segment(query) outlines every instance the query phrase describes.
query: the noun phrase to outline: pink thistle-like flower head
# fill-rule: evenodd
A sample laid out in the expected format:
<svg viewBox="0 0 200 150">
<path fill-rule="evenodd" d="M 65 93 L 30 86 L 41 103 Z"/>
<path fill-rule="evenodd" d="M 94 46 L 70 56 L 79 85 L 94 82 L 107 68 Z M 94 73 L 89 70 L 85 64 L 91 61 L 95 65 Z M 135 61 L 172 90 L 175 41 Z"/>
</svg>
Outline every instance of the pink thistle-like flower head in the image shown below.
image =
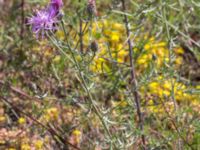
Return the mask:
<svg viewBox="0 0 200 150">
<path fill-rule="evenodd" d="M 32 25 L 32 31 L 36 34 L 37 38 L 41 33 L 42 35 L 42 39 L 44 36 L 45 32 L 49 30 L 49 31 L 51 30 L 52 31 L 56 29 L 55 25 L 58 21 L 56 17 L 52 16 L 49 12 L 50 11 L 45 10 L 41 10 L 36 12 L 35 16 L 31 17 L 28 21 L 28 24 Z"/>
<path fill-rule="evenodd" d="M 36 35 L 37 39 L 40 34 L 42 35 L 42 39 L 43 38 L 46 31 L 55 31 L 57 27 L 58 21 L 59 23 L 60 17 L 61 15 L 60 10 L 63 5 L 62 0 L 51 0 L 51 2 L 47 8 L 42 10 L 37 11 L 35 15 L 28 19 L 28 24 L 32 26 L 32 30 Z"/>
</svg>

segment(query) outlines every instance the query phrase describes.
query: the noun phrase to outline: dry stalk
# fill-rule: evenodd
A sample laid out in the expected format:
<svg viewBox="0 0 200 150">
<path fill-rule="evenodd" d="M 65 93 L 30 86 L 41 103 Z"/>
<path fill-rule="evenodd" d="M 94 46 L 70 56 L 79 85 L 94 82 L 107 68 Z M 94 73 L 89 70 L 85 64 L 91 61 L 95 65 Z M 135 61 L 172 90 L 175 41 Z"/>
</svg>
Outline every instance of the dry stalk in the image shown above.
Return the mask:
<svg viewBox="0 0 200 150">
<path fill-rule="evenodd" d="M 127 36 L 128 40 L 129 51 L 129 55 L 131 71 L 131 79 L 130 83 L 131 87 L 131 90 L 133 94 L 136 106 L 138 118 L 139 118 L 139 126 L 142 133 L 141 138 L 143 146 L 142 146 L 144 150 L 146 149 L 146 144 L 145 137 L 143 133 L 143 118 L 141 110 L 139 94 L 137 87 L 137 81 L 135 71 L 135 69 L 133 57 L 133 47 L 130 37 L 131 36 L 128 19 L 126 14 L 125 13 L 124 15 L 124 21 L 126 29 Z M 125 1 L 123 0 L 121 0 L 122 4 L 122 10 L 124 13 L 126 12 L 126 8 Z"/>
</svg>

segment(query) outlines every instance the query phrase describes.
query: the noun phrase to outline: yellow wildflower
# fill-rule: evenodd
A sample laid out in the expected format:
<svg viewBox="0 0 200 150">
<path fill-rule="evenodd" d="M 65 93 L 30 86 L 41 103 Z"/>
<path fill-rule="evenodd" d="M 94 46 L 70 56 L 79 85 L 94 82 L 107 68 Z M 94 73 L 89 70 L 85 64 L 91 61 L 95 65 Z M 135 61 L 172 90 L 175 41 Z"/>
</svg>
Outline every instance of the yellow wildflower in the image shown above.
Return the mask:
<svg viewBox="0 0 200 150">
<path fill-rule="evenodd" d="M 0 122 L 5 122 L 6 118 L 5 116 L 0 116 Z"/>
<path fill-rule="evenodd" d="M 110 36 L 111 36 L 111 39 L 110 40 L 114 43 L 120 42 L 118 41 L 120 40 L 119 33 L 112 32 Z"/>
<path fill-rule="evenodd" d="M 63 31 L 61 30 L 60 30 L 56 32 L 56 36 L 57 35 L 59 39 L 64 40 L 65 36 Z"/>
<path fill-rule="evenodd" d="M 61 56 L 57 55 L 56 55 L 53 60 L 53 62 L 57 63 L 60 62 L 61 58 Z"/>
<path fill-rule="evenodd" d="M 41 150 L 43 147 L 43 143 L 44 145 L 43 141 L 39 140 L 35 141 L 34 145 L 37 150 Z"/>
<path fill-rule="evenodd" d="M 80 143 L 81 139 L 82 133 L 80 130 L 76 129 L 72 132 L 73 143 L 77 144 Z"/>
<path fill-rule="evenodd" d="M 113 29 L 117 30 L 122 32 L 124 29 L 124 28 L 123 24 L 117 23 L 113 23 L 112 26 Z"/>
<path fill-rule="evenodd" d="M 21 116 L 18 120 L 18 123 L 21 124 L 21 125 L 26 123 L 26 119 L 22 117 Z"/>
<path fill-rule="evenodd" d="M 177 47 L 179 48 L 175 48 L 175 53 L 179 54 L 183 54 L 184 52 L 183 48 L 181 47 Z"/>
<path fill-rule="evenodd" d="M 21 150 L 31 150 L 31 149 L 30 145 L 26 144 L 22 144 L 21 146 Z"/>
<path fill-rule="evenodd" d="M 56 107 L 52 107 L 52 108 L 47 109 L 45 114 L 44 117 L 46 120 L 47 121 L 53 120 L 57 120 L 58 118 L 59 112 L 57 108 Z"/>
</svg>

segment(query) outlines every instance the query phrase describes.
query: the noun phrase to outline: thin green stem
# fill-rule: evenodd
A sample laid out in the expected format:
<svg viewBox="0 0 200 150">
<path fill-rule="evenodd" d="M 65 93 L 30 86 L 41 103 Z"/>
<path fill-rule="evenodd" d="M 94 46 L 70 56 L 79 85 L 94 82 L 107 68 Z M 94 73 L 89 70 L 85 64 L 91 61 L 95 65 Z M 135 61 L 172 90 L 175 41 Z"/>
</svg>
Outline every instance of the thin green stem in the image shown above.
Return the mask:
<svg viewBox="0 0 200 150">
<path fill-rule="evenodd" d="M 100 111 L 96 105 L 94 101 L 93 97 L 90 92 L 88 88 L 88 86 L 84 76 L 81 68 L 77 60 L 71 47 L 67 38 L 67 33 L 64 27 L 64 23 L 62 20 L 62 27 L 65 35 L 65 39 L 67 43 L 68 49 L 69 47 L 69 51 L 72 57 L 73 61 L 75 64 L 77 71 L 78 69 L 78 74 L 82 82 L 81 83 L 83 87 L 83 88 L 87 94 L 89 98 L 89 100 L 94 110 L 94 111 L 102 123 L 103 126 L 106 132 L 110 139 L 111 145 L 111 147 L 113 143 L 114 147 L 116 147 L 115 143 L 112 142 L 112 136 L 110 132 L 108 127 L 107 126 L 106 122 L 105 122 L 103 117 Z M 54 42 L 53 42 L 54 44 L 56 43 Z M 57 45 L 56 45 L 57 47 L 59 46 Z"/>
</svg>

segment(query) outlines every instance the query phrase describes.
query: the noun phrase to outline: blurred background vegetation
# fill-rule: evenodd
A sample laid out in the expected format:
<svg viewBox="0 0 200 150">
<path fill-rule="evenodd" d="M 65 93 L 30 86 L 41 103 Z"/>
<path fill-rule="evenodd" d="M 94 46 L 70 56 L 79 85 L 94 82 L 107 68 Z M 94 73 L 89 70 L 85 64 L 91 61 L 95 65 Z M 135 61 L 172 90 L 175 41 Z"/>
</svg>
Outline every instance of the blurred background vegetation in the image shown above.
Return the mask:
<svg viewBox="0 0 200 150">
<path fill-rule="evenodd" d="M 27 18 L 31 17 L 37 9 L 43 8 L 50 2 L 46 0 L 14 0 L 10 1 L 0 0 L 0 131 L 0 149 L 4 150 L 30 150 L 79 149 L 83 150 L 124 149 L 130 150 L 145 149 L 150 150 L 171 149 L 175 150 L 192 149 L 196 150 L 200 149 L 200 44 L 200 2 L 196 0 L 125 0 L 126 11 L 122 6 L 122 0 L 96 1 L 97 15 L 90 19 L 87 13 L 87 0 L 63 0 L 63 24 L 59 23 L 59 29 L 44 39 L 36 39 L 27 23 Z M 133 87 L 131 83 L 129 48 L 127 43 L 129 38 L 133 45 L 132 56 L 134 61 L 137 87 Z M 133 91 L 138 91 L 142 118 L 141 122 L 138 116 Z M 125 15 L 127 17 L 131 35 L 127 37 L 126 24 L 124 20 Z M 141 136 L 145 136 L 145 146 L 142 141 Z M 142 122 L 143 129 L 139 128 Z M 82 49 L 80 41 L 82 37 Z M 80 22 L 83 23 L 80 29 Z"/>
</svg>

